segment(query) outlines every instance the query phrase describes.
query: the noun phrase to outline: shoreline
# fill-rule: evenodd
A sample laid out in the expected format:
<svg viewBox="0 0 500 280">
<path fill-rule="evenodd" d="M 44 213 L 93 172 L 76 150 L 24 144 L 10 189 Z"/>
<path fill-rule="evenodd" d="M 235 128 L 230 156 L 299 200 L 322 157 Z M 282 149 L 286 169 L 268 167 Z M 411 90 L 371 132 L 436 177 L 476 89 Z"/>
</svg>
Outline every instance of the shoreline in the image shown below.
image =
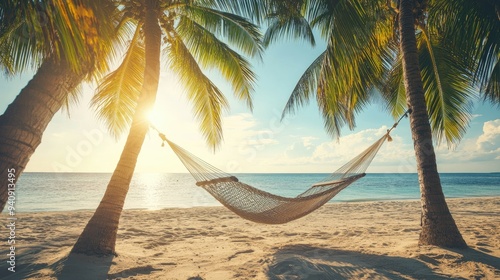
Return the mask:
<svg viewBox="0 0 500 280">
<path fill-rule="evenodd" d="M 129 277 L 135 279 L 305 279 L 374 279 L 491 279 L 500 278 L 500 197 L 483 198 L 464 198 L 448 199 L 448 205 L 459 228 L 470 249 L 464 250 L 452 250 L 429 246 L 417 246 L 420 229 L 420 204 L 418 200 L 341 203 L 330 203 L 305 217 L 282 225 L 256 224 L 243 219 L 221 206 L 212 207 L 172 208 L 157 210 L 124 210 L 120 221 L 116 249 L 119 256 L 103 258 L 67 255 L 94 211 L 85 211 L 18 213 L 16 223 L 18 270 L 13 274 L 7 271 L 7 264 L 3 259 L 0 263 L 0 279 L 77 279 L 81 275 L 92 273 L 92 279 L 121 279 Z M 6 256 L 8 247 L 4 245 L 0 249 L 0 255 Z M 3 226 L 0 232 L 1 236 L 7 236 L 7 230 Z"/>
<path fill-rule="evenodd" d="M 353 200 L 344 200 L 340 201 L 333 199 L 335 200 L 327 203 L 323 207 L 327 205 L 332 205 L 344 203 L 359 203 L 382 202 L 409 202 L 420 201 L 420 199 L 412 198 L 404 199 L 406 198 L 396 199 L 379 199 L 369 200 L 365 199 Z M 198 206 L 174 207 L 168 207 L 156 209 L 140 208 L 125 208 L 124 211 L 157 211 L 173 209 L 178 209 L 207 208 L 226 208 L 222 205 L 200 205 Z M 71 210 L 31 211 L 19 211 L 15 213 L 24 214 L 47 213 L 49 214 L 54 213 L 79 212 L 94 212 L 96 209 L 71 209 Z M 477 196 L 455 197 L 446 197 L 446 201 L 448 202 L 452 200 L 463 199 L 483 199 L 496 198 L 500 199 L 500 196 L 496 195 L 490 196 Z M 7 215 L 5 210 L 0 215 L 0 216 Z"/>
</svg>

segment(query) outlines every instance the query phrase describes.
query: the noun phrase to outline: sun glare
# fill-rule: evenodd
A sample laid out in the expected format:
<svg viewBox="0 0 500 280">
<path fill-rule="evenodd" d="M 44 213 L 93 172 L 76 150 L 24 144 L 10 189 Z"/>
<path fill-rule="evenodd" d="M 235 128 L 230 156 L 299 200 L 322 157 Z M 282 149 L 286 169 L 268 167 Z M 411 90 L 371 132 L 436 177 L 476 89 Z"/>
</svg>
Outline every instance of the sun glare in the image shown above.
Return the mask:
<svg viewBox="0 0 500 280">
<path fill-rule="evenodd" d="M 147 113 L 147 118 L 151 124 L 155 126 L 159 125 L 160 121 L 160 119 L 159 115 L 154 108 Z"/>
</svg>

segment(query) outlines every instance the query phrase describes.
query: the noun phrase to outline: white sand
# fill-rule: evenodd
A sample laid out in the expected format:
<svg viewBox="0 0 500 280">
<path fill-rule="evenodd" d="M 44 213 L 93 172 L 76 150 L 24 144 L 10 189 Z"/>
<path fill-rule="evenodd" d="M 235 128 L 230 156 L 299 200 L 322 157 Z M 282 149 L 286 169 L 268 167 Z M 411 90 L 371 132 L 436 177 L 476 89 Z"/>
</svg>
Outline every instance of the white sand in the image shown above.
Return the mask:
<svg viewBox="0 0 500 280">
<path fill-rule="evenodd" d="M 2 240 L 0 270 L 0 279 L 232 279 L 486 279 L 500 279 L 500 198 L 448 199 L 449 206 L 470 250 L 450 250 L 429 246 L 418 247 L 420 208 L 419 201 L 343 203 L 328 204 L 308 216 L 284 225 L 270 225 L 256 224 L 242 219 L 222 207 L 214 207 L 183 209 L 167 209 L 155 211 L 129 210 L 123 213 L 119 230 L 117 246 L 118 257 L 101 258 L 81 256 L 68 256 L 69 251 L 91 215 L 90 211 L 18 214 L 16 224 L 16 273 L 7 271 L 8 233 L 4 226 L 0 232 Z M 2 214 L 2 221 L 6 222 L 7 216 Z"/>
</svg>

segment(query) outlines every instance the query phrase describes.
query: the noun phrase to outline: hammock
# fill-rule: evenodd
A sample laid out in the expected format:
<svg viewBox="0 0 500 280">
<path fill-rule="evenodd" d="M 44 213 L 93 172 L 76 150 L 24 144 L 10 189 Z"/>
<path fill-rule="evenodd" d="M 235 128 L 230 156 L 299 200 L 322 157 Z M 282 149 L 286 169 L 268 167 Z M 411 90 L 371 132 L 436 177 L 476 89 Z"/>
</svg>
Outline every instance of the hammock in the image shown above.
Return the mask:
<svg viewBox="0 0 500 280">
<path fill-rule="evenodd" d="M 309 189 L 295 197 L 284 197 L 269 193 L 251 186 L 239 181 L 237 177 L 228 174 L 207 163 L 169 140 L 153 126 L 159 133 L 160 138 L 169 145 L 197 182 L 196 185 L 203 188 L 223 205 L 244 219 L 259 223 L 272 224 L 283 224 L 302 217 L 314 211 L 326 203 L 341 191 L 357 180 L 365 176 L 365 172 L 371 162 L 384 142 L 392 140 L 389 134 L 397 125 L 401 119 L 409 113 L 408 110 L 393 126 L 387 133 L 360 154 L 338 169 L 325 179 L 312 185 Z"/>
</svg>

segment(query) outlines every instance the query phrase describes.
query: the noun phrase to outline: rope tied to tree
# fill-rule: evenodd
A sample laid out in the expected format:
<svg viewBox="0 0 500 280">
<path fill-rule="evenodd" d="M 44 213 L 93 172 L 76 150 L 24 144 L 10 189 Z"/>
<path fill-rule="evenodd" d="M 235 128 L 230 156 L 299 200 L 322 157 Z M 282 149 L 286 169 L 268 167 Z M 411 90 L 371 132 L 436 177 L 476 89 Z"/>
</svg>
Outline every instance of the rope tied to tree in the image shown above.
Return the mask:
<svg viewBox="0 0 500 280">
<path fill-rule="evenodd" d="M 412 109 L 410 108 L 408 108 L 399 119 L 395 122 L 391 128 L 387 130 L 387 141 L 390 142 L 393 140 L 391 136 L 390 137 L 390 132 L 395 128 L 397 127 L 400 122 L 403 118 L 407 118 L 412 112 Z"/>
</svg>

